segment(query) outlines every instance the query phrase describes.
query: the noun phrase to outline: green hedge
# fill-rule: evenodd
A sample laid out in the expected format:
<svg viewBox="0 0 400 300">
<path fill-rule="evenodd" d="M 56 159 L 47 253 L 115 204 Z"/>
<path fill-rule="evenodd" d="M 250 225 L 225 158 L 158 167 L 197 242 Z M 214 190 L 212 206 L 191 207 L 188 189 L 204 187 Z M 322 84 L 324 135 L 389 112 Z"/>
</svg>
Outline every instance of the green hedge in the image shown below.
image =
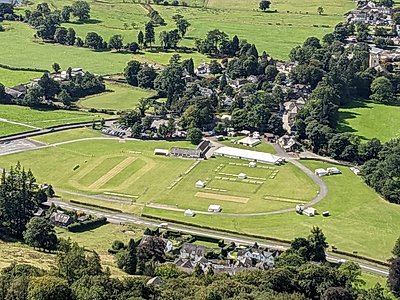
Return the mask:
<svg viewBox="0 0 400 300">
<path fill-rule="evenodd" d="M 26 71 L 39 72 L 46 73 L 44 72 L 49 72 L 49 70 L 43 69 L 34 68 L 16 67 L 11 66 L 3 64 L 0 64 L 0 68 L 2 68 L 15 71 Z"/>
<path fill-rule="evenodd" d="M 93 208 L 97 208 L 114 212 L 121 213 L 122 213 L 122 210 L 112 208 L 99 205 L 88 203 L 82 202 L 75 200 L 70 200 L 70 203 L 76 204 L 84 206 L 93 207 Z"/>
<path fill-rule="evenodd" d="M 108 223 L 106 217 L 99 217 L 101 218 L 93 219 L 77 223 L 74 223 L 68 226 L 67 227 L 68 231 L 73 232 L 81 232 L 93 229 L 99 227 Z"/>
</svg>

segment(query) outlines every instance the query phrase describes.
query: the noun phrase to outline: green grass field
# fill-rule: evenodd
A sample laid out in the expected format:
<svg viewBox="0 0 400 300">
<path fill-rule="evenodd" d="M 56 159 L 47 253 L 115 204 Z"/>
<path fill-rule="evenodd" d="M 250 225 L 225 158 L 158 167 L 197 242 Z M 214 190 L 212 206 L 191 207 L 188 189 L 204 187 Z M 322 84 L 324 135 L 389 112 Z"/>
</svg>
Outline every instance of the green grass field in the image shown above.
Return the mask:
<svg viewBox="0 0 400 300">
<path fill-rule="evenodd" d="M 258 6 L 258 1 L 245 2 L 236 0 L 226 0 L 222 1 L 208 1 L 207 8 L 177 7 L 159 5 L 155 7 L 167 22 L 167 26 L 156 28 L 156 41 L 160 31 L 173 29 L 175 26 L 171 16 L 179 13 L 185 16 L 192 25 L 182 45 L 193 46 L 195 38 L 203 38 L 208 31 L 217 28 L 222 30 L 231 35 L 237 34 L 241 38 L 257 45 L 260 52 L 265 50 L 276 58 L 285 59 L 292 48 L 300 44 L 309 36 L 321 37 L 325 34 L 332 31 L 335 24 L 344 19 L 343 14 L 354 7 L 353 1 L 347 0 L 322 2 L 314 0 L 310 3 L 303 3 L 291 0 L 284 0 L 273 3 L 272 9 L 277 9 L 278 13 L 263 13 L 257 10 Z M 162 64 L 166 64 L 173 53 L 146 52 L 138 55 L 104 52 L 95 52 L 85 48 L 69 47 L 53 44 L 46 44 L 33 38 L 35 31 L 26 24 L 6 21 L 2 23 L 7 30 L 0 35 L 0 43 L 7 45 L 2 52 L 1 62 L 12 66 L 51 69 L 51 65 L 55 62 L 59 63 L 64 70 L 70 67 L 81 67 L 92 72 L 100 74 L 112 74 L 121 72 L 129 60 L 134 59 Z M 102 35 L 106 41 L 114 34 L 122 34 L 126 43 L 136 40 L 138 31 L 143 29 L 144 25 L 148 20 L 145 9 L 138 3 L 109 1 L 90 1 L 92 22 L 85 24 L 70 23 L 62 25 L 72 27 L 76 30 L 78 36 L 84 38 L 88 32 L 95 31 Z M 209 59 L 197 53 L 184 53 L 183 58 L 193 57 L 196 64 Z M 73 1 L 47 0 L 53 9 L 59 9 Z M 18 74 L 11 83 L 25 81 L 27 74 Z M 325 8 L 325 13 L 320 17 L 315 10 L 321 5 Z M 29 8 L 34 6 L 40 1 L 35 1 Z M 27 8 L 20 7 L 21 14 Z M 201 5 L 201 1 L 193 4 Z"/>
<path fill-rule="evenodd" d="M 257 10 L 259 1 L 252 1 L 227 0 L 221 1 L 209 1 L 206 9 L 157 6 L 157 9 L 165 19 L 170 20 L 174 14 L 178 13 L 185 16 L 192 25 L 187 34 L 188 39 L 183 41 L 183 45 L 192 45 L 193 38 L 203 38 L 209 30 L 219 29 L 231 35 L 237 35 L 241 38 L 256 44 L 260 52 L 265 50 L 274 57 L 280 59 L 287 59 L 291 49 L 303 43 L 308 36 L 316 36 L 320 38 L 333 30 L 334 26 L 344 19 L 343 15 L 354 7 L 354 2 L 347 0 L 342 0 L 338 2 L 329 1 L 325 3 L 318 1 L 307 2 L 289 1 L 274 2 L 271 7 L 272 10 L 277 9 L 278 13 L 264 13 Z M 317 15 L 317 8 L 320 4 L 325 7 L 325 15 L 321 16 Z"/>
<path fill-rule="evenodd" d="M 65 70 L 69 67 L 80 67 L 93 73 L 105 75 L 109 74 L 122 73 L 127 63 L 132 60 L 146 61 L 150 63 L 167 64 L 174 52 L 147 52 L 140 54 L 131 54 L 107 52 L 96 52 L 86 48 L 71 47 L 54 44 L 47 44 L 33 38 L 35 31 L 26 24 L 17 22 L 2 22 L 8 30 L 0 34 L 0 44 L 8 46 L 2 49 L 1 58 L 1 63 L 16 67 L 27 67 L 51 70 L 51 66 L 55 62 L 59 63 L 62 69 Z M 203 55 L 196 53 L 180 53 L 183 59 L 192 57 L 197 65 L 201 62 L 210 60 Z M 120 29 L 110 32 L 110 36 L 115 33 L 122 33 Z M 13 76 L 17 76 L 15 81 L 23 81 L 24 77 L 20 80 L 16 72 Z M 138 34 L 130 33 L 132 41 Z M 94 30 L 90 27 L 83 30 L 87 32 Z M 81 25 L 71 24 L 72 27 Z M 130 40 L 126 39 L 126 42 Z"/>
<path fill-rule="evenodd" d="M 347 167 L 337 166 L 344 174 L 325 178 L 329 191 L 327 198 L 315 207 L 320 213 L 327 210 L 331 212 L 331 217 L 325 218 L 320 215 L 312 218 L 291 213 L 269 216 L 245 217 L 211 216 L 199 215 L 190 219 L 176 212 L 159 210 L 152 208 L 145 208 L 144 212 L 151 215 L 188 222 L 195 224 L 211 226 L 216 228 L 225 229 L 241 233 L 254 234 L 277 237 L 290 240 L 298 236 L 307 235 L 313 226 L 320 226 L 327 237 L 329 244 L 334 245 L 341 250 L 351 252 L 357 250 L 359 254 L 385 260 L 391 256 L 390 252 L 398 235 L 398 229 L 400 225 L 400 206 L 389 203 L 382 199 L 371 189 L 362 182 L 361 178 L 356 176 Z M 331 166 L 322 162 L 303 161 L 304 164 L 313 170 L 319 167 L 325 168 Z"/>
<path fill-rule="evenodd" d="M 33 170 L 39 181 L 51 182 L 56 188 L 88 194 L 118 193 L 123 194 L 139 203 L 158 205 L 166 205 L 171 208 L 185 209 L 189 208 L 205 212 L 210 204 L 220 204 L 226 212 L 241 212 L 246 213 L 270 211 L 294 206 L 297 202 L 307 202 L 315 196 L 317 189 L 313 181 L 291 164 L 283 166 L 270 166 L 261 164 L 256 168 L 249 168 L 247 162 L 219 157 L 200 162 L 194 166 L 195 161 L 153 155 L 154 148 L 170 148 L 174 146 L 193 147 L 187 142 L 159 142 L 127 141 L 123 143 L 119 140 L 92 140 L 73 143 L 37 150 L 22 154 L 2 157 L 2 167 L 8 167 L 19 161 Z M 98 137 L 98 131 L 80 129 L 79 130 L 56 133 L 35 138 L 38 141 L 48 144 L 87 137 Z M 199 180 L 207 181 L 206 189 L 195 188 L 195 183 Z M 238 180 L 238 174 L 244 172 L 249 177 L 245 180 Z M 49 173 L 49 164 L 55 167 Z M 72 170 L 78 164 L 79 170 Z M 202 191 L 207 195 L 197 195 Z M 286 185 L 290 180 L 291 186 Z M 70 195 L 66 198 L 71 199 Z"/>
<path fill-rule="evenodd" d="M 400 137 L 400 106 L 394 106 L 362 101 L 353 101 L 349 107 L 340 109 L 340 119 L 339 130 L 343 132 L 351 132 L 359 136 L 364 140 L 370 139 L 376 137 L 384 142 L 396 137 Z"/>
<path fill-rule="evenodd" d="M 79 101 L 78 105 L 83 107 L 100 109 L 123 110 L 129 109 L 133 109 L 138 102 L 142 98 L 147 98 L 154 95 L 156 92 L 151 91 L 120 84 L 107 84 L 107 92 L 99 95 L 91 96 L 85 98 Z"/>
<path fill-rule="evenodd" d="M 40 78 L 43 74 L 39 72 L 19 71 L 14 71 L 6 69 L 0 67 L 0 82 L 4 85 L 10 87 L 18 85 L 27 83 L 36 78 Z"/>
<path fill-rule="evenodd" d="M 111 247 L 112 242 L 116 240 L 120 240 L 126 244 L 131 237 L 136 240 L 142 236 L 143 229 L 135 225 L 120 225 L 108 224 L 89 231 L 78 233 L 73 233 L 61 228 L 56 228 L 56 233 L 59 238 L 70 239 L 89 250 L 94 250 L 99 254 L 104 268 L 109 267 L 113 276 L 123 276 L 126 274 L 116 267 L 113 256 L 106 251 Z M 51 269 L 56 264 L 56 255 L 37 251 L 32 248 L 20 243 L 4 242 L 0 241 L 0 251 L 2 254 L 0 257 L 0 269 L 8 266 L 12 263 L 25 263 L 46 269 Z"/>
<path fill-rule="evenodd" d="M 90 121 L 110 118 L 110 115 L 106 115 L 98 113 L 90 113 L 73 111 L 57 110 L 40 110 L 27 107 L 12 105 L 0 105 L 0 136 L 34 130 L 64 124 L 70 124 L 82 122 L 90 122 Z M 8 122 L 15 122 L 16 124 Z"/>
</svg>

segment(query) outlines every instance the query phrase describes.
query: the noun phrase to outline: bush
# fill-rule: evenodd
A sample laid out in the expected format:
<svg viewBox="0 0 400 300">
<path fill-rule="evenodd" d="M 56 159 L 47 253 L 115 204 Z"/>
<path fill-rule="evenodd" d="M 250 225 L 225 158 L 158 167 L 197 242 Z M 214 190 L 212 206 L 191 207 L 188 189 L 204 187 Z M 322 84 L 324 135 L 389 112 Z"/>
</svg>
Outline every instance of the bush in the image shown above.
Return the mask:
<svg viewBox="0 0 400 300">
<path fill-rule="evenodd" d="M 81 232 L 99 227 L 108 223 L 106 217 L 100 217 L 102 218 L 93 219 L 78 223 L 74 223 L 68 226 L 67 227 L 68 231 L 73 232 Z"/>
<path fill-rule="evenodd" d="M 125 248 L 125 246 L 123 242 L 119 240 L 115 240 L 112 244 L 112 248 L 113 250 L 117 250 L 117 251 Z"/>
</svg>

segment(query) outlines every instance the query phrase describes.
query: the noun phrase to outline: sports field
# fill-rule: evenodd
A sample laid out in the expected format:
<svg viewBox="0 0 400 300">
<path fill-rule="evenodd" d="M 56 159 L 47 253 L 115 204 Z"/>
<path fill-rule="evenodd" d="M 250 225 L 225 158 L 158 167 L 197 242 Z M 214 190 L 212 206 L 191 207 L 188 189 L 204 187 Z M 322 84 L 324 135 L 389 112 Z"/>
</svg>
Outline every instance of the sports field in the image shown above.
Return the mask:
<svg viewBox="0 0 400 300">
<path fill-rule="evenodd" d="M 122 141 L 117 139 L 100 139 L 76 142 L 9 156 L 2 156 L 1 167 L 6 168 L 20 161 L 26 168 L 31 168 L 40 181 L 50 182 L 64 194 L 69 192 L 80 193 L 80 196 L 89 195 L 87 201 L 92 201 L 94 195 L 123 197 L 123 205 L 133 201 L 139 204 L 145 204 L 155 207 L 184 210 L 188 208 L 205 212 L 210 204 L 220 204 L 226 213 L 247 213 L 271 211 L 293 207 L 297 203 L 310 201 L 316 194 L 317 189 L 313 181 L 293 165 L 273 166 L 259 164 L 256 168 L 250 168 L 245 161 L 222 158 L 215 158 L 200 162 L 169 157 L 154 156 L 153 152 L 155 148 L 168 149 L 174 146 L 193 147 L 187 142 Z M 61 134 L 54 133 L 52 139 L 37 138 L 43 142 L 62 141 L 55 138 Z M 207 182 L 204 189 L 195 188 L 195 183 L 200 180 Z M 246 178 L 241 179 L 237 176 L 241 173 L 246 173 Z M 68 194 L 69 199 L 74 199 L 73 194 Z M 109 205 L 104 199 L 95 199 L 104 202 Z"/>
<path fill-rule="evenodd" d="M 44 128 L 64 124 L 70 124 L 84 122 L 90 122 L 90 121 L 110 118 L 110 115 L 106 115 L 97 113 L 89 113 L 73 111 L 57 110 L 43 110 L 20 106 L 12 105 L 0 105 L 0 136 L 1 136 Z"/>
<path fill-rule="evenodd" d="M 339 129 L 344 132 L 350 132 L 359 136 L 364 140 L 365 140 L 377 137 L 384 142 L 396 137 L 400 137 L 400 106 L 396 106 L 380 104 L 367 101 L 353 101 L 349 107 L 340 109 L 340 120 Z"/>
<path fill-rule="evenodd" d="M 114 84 L 106 84 L 107 91 L 103 94 L 91 96 L 85 98 L 79 101 L 78 104 L 83 107 L 101 109 L 120 110 L 133 109 L 141 98 L 147 98 L 151 96 L 155 95 L 155 92 L 150 90 L 146 90 L 129 86 L 130 85 Z"/>
<path fill-rule="evenodd" d="M 327 218 L 318 215 L 312 218 L 299 215 L 293 212 L 279 215 L 246 217 L 213 216 L 199 215 L 193 218 L 186 218 L 181 213 L 145 207 L 144 213 L 164 218 L 171 219 L 238 232 L 276 237 L 290 240 L 298 236 L 307 235 L 313 225 L 321 227 L 326 236 L 329 243 L 336 246 L 340 250 L 351 252 L 356 251 L 361 255 L 372 257 L 385 260 L 391 256 L 390 252 L 395 241 L 398 237 L 400 224 L 400 206 L 389 203 L 378 196 L 375 192 L 362 182 L 361 178 L 355 175 L 347 167 L 337 166 L 344 173 L 341 175 L 324 177 L 329 189 L 328 196 L 315 207 L 319 213 L 330 210 L 331 216 Z M 320 167 L 325 168 L 332 166 L 321 162 L 303 161 L 302 163 L 312 170 Z"/>
</svg>

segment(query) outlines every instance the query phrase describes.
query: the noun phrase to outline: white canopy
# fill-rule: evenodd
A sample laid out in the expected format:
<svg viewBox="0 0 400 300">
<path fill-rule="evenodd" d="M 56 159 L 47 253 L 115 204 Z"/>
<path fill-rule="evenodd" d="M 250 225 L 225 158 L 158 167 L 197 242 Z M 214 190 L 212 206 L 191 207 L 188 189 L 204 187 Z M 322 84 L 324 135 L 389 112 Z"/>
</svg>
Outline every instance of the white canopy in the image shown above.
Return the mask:
<svg viewBox="0 0 400 300">
<path fill-rule="evenodd" d="M 230 147 L 222 147 L 220 148 L 214 152 L 217 155 L 224 156 L 234 158 L 244 159 L 254 161 L 271 164 L 278 164 L 282 162 L 283 160 L 281 157 L 268 153 L 249 150 Z"/>
</svg>

